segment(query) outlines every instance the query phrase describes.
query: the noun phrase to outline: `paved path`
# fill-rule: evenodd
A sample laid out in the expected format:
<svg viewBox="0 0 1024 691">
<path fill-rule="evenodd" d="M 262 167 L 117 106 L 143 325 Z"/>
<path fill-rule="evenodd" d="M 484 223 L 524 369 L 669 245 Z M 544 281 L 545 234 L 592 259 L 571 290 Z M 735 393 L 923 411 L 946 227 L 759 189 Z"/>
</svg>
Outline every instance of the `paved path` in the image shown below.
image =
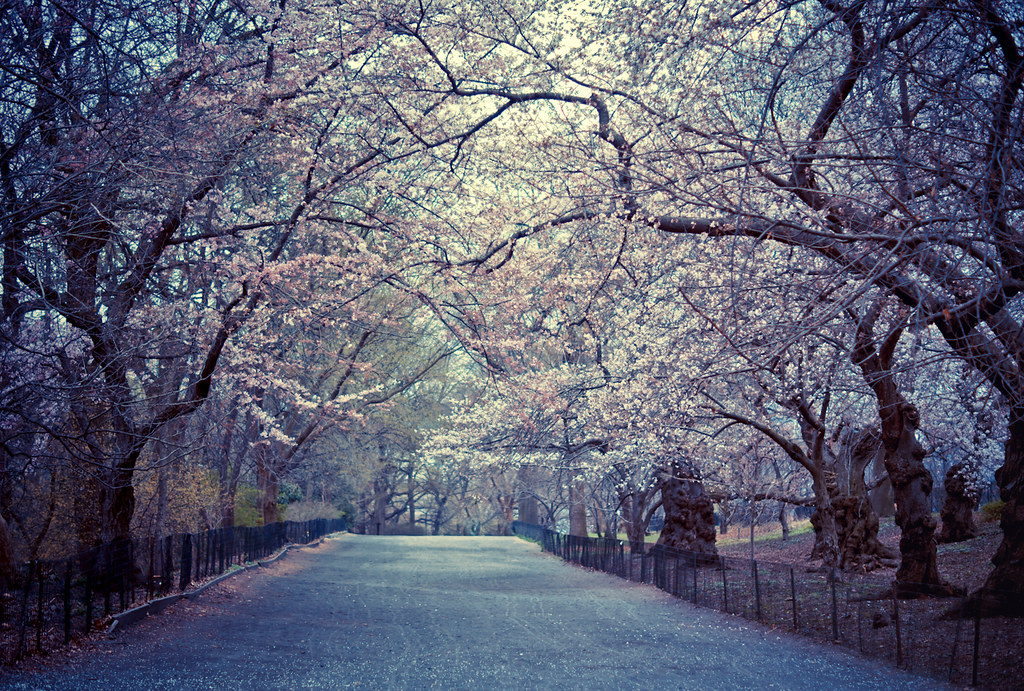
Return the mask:
<svg viewBox="0 0 1024 691">
<path fill-rule="evenodd" d="M 517 538 L 379 537 L 345 535 L 315 548 L 293 552 L 269 568 L 249 571 L 125 630 L 86 654 L 40 673 L 0 676 L 0 689 L 666 689 L 788 689 L 937 689 L 937 684 L 786 635 L 764 632 L 733 618 L 691 606 L 654 589 L 567 565 Z"/>
</svg>

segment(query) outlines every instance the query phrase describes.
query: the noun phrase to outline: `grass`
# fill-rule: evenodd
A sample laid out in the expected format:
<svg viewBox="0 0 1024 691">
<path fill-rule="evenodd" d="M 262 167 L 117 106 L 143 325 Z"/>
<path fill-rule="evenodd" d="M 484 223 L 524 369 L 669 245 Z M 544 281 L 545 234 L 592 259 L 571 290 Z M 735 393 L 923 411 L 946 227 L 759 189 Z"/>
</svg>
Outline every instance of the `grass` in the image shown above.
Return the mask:
<svg viewBox="0 0 1024 691">
<path fill-rule="evenodd" d="M 750 538 L 748 525 L 736 524 L 725 534 L 719 533 L 716 541 L 719 546 L 729 546 L 749 543 Z M 782 539 L 782 533 L 781 526 L 777 523 L 772 523 L 767 525 L 755 526 L 754 531 L 754 544 Z M 790 537 L 794 537 L 808 533 L 813 532 L 813 528 L 809 519 L 790 522 Z"/>
<path fill-rule="evenodd" d="M 749 543 L 749 526 L 741 524 L 734 524 L 726 534 L 718 533 L 715 543 L 721 546 L 729 546 Z M 782 528 L 777 522 L 765 525 L 755 526 L 754 533 L 754 539 L 755 543 L 782 539 Z M 813 528 L 809 519 L 792 521 L 790 525 L 790 536 L 793 537 L 812 532 Z M 660 535 L 660 531 L 650 532 L 645 537 L 645 543 L 656 543 Z M 616 538 L 628 543 L 628 538 L 625 533 L 619 532 Z M 596 533 L 589 533 L 589 537 L 597 537 Z"/>
<path fill-rule="evenodd" d="M 660 531 L 655 531 L 645 535 L 645 543 L 656 543 L 660 535 Z M 623 532 L 618 532 L 615 538 L 624 542 L 628 542 L 628 536 Z M 588 532 L 589 537 L 595 538 L 599 537 L 596 533 Z"/>
</svg>

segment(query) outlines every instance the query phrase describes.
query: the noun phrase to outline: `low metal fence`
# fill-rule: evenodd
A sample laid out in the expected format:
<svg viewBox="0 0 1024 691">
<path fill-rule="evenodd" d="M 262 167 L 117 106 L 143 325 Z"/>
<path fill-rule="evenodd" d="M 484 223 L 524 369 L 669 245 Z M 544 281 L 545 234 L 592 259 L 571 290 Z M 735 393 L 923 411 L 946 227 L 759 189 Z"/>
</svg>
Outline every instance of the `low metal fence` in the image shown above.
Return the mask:
<svg viewBox="0 0 1024 691">
<path fill-rule="evenodd" d="M 108 617 L 153 599 L 186 590 L 193 584 L 231 570 L 235 566 L 265 558 L 287 544 L 308 544 L 328 534 L 346 530 L 345 519 L 318 519 L 304 522 L 279 522 L 260 527 L 219 528 L 198 533 L 180 534 L 157 539 L 123 541 L 103 544 L 65 560 L 39 560 L 24 564 L 5 577 L 0 573 L 0 665 L 8 665 L 30 654 L 44 652 L 69 644 L 75 636 L 86 634 Z"/>
<path fill-rule="evenodd" d="M 628 543 L 619 540 L 570 536 L 536 525 L 514 522 L 513 531 L 516 535 L 539 542 L 544 550 L 571 562 L 633 581 L 651 584 L 691 603 L 848 647 L 868 656 L 920 674 L 990 689 L 1021 689 L 1018 667 L 1024 650 L 1024 618 L 992 615 L 996 600 L 986 603 L 983 597 L 897 599 L 892 581 L 867 574 L 855 574 L 832 569 L 811 570 L 800 566 L 675 550 L 647 544 L 643 552 L 631 553 Z"/>
</svg>

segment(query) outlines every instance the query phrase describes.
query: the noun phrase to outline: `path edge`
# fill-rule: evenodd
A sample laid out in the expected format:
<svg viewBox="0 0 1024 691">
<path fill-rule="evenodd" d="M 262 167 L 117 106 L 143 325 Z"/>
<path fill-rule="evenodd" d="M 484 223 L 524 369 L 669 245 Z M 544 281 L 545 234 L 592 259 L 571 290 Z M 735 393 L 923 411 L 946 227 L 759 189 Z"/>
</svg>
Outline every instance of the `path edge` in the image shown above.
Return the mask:
<svg viewBox="0 0 1024 691">
<path fill-rule="evenodd" d="M 334 538 L 345 533 L 335 533 L 320 538 L 314 542 L 302 544 L 296 543 L 287 545 L 270 558 L 243 565 L 239 568 L 224 573 L 192 590 L 155 599 L 112 616 L 112 621 L 105 634 L 112 639 L 120 631 L 131 625 L 152 615 L 158 614 L 170 606 L 183 599 L 194 599 L 201 595 L 209 588 L 228 579 L 251 570 L 267 566 L 282 558 L 293 549 L 318 548 L 325 540 Z"/>
</svg>

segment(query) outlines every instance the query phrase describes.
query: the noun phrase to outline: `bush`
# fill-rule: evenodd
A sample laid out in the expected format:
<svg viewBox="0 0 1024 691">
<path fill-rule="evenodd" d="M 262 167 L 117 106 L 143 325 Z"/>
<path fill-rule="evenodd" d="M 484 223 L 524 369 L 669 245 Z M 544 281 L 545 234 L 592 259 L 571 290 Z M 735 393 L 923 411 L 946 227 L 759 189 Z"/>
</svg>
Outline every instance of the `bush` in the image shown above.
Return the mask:
<svg viewBox="0 0 1024 691">
<path fill-rule="evenodd" d="M 253 527 L 263 525 L 262 517 L 258 509 L 259 491 L 254 487 L 246 485 L 240 485 L 237 490 L 235 499 L 234 520 L 235 527 Z"/>
<path fill-rule="evenodd" d="M 981 520 L 984 522 L 998 522 L 1001 518 L 1005 502 L 1001 500 L 994 500 L 996 501 L 988 502 L 980 507 Z"/>
<path fill-rule="evenodd" d="M 341 512 L 335 507 L 328 503 L 312 501 L 299 501 L 288 505 L 285 511 L 284 520 L 293 521 L 305 521 L 322 518 L 333 519 L 341 516 Z"/>
</svg>

